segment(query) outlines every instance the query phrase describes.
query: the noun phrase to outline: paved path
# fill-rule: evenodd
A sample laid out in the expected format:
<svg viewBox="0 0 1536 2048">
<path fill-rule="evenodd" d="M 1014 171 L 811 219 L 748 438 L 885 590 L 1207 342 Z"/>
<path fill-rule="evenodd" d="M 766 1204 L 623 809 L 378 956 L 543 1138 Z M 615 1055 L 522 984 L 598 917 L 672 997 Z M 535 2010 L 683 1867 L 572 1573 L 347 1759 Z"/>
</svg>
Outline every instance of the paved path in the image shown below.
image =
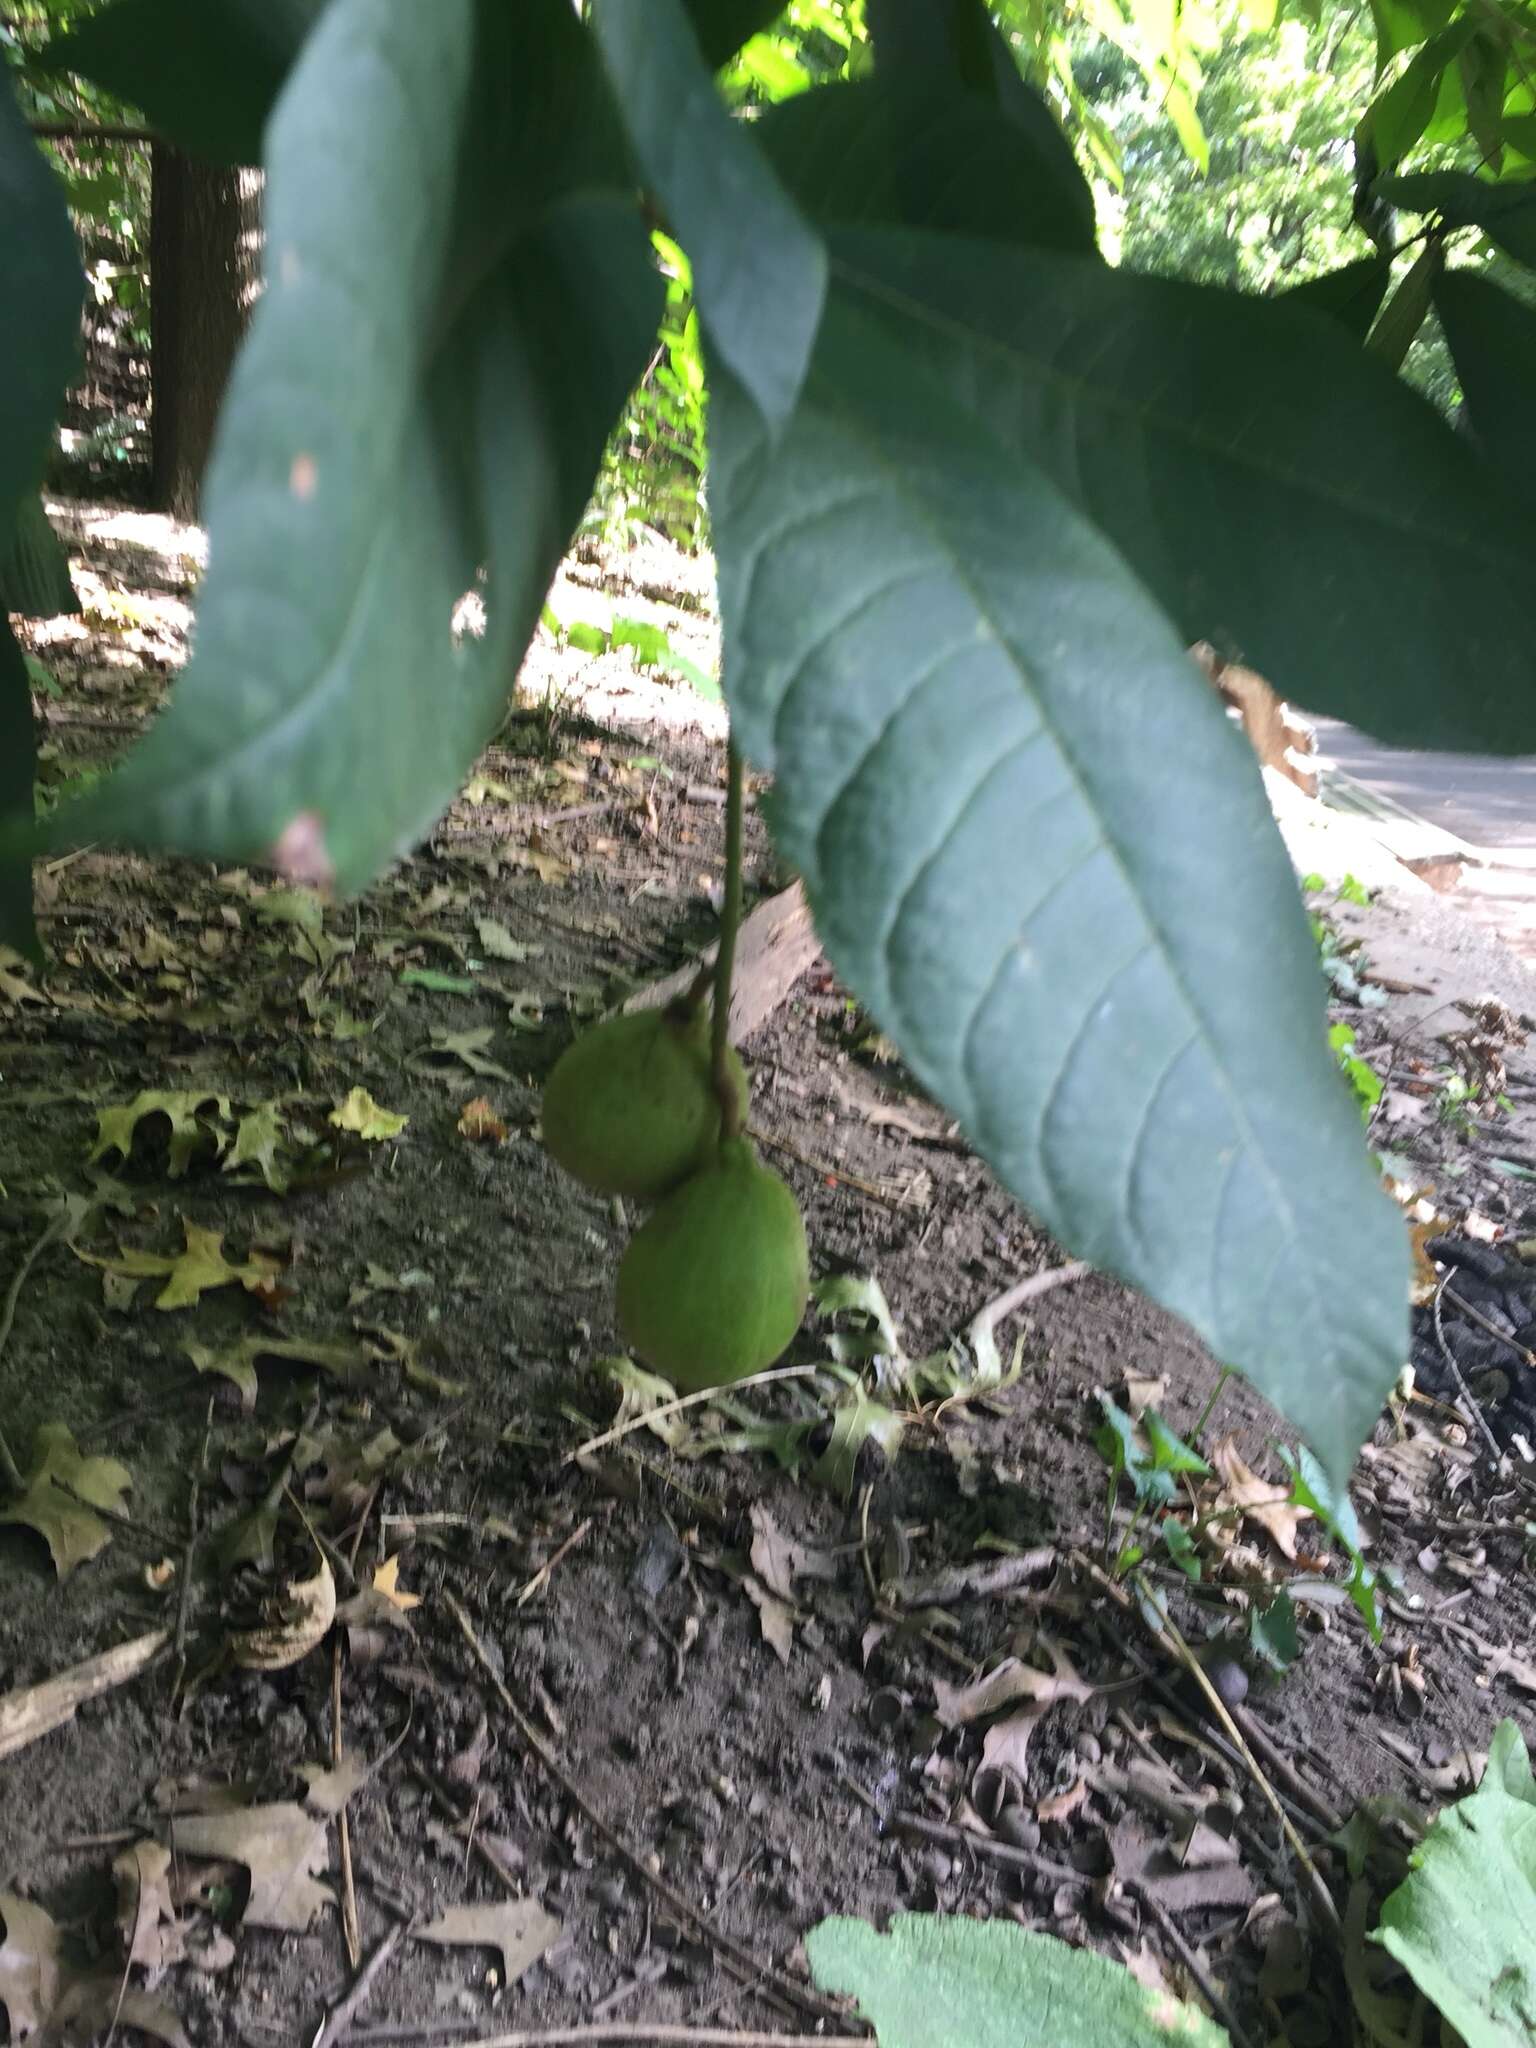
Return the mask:
<svg viewBox="0 0 1536 2048">
<path fill-rule="evenodd" d="M 1413 751 L 1387 746 L 1334 721 L 1316 718 L 1318 751 L 1323 758 L 1323 800 L 1339 808 L 1367 811 L 1397 852 L 1435 852 L 1442 833 L 1464 844 L 1474 855 L 1451 898 L 1528 960 L 1536 961 L 1536 757 L 1496 757 Z"/>
</svg>

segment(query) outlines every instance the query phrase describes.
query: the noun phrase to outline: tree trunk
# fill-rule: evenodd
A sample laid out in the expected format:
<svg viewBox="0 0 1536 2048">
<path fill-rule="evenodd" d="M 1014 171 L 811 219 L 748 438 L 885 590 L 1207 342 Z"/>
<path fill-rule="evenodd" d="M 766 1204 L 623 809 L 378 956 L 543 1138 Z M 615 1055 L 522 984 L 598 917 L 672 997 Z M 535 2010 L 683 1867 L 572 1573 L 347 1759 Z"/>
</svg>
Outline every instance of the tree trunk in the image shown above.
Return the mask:
<svg viewBox="0 0 1536 2048">
<path fill-rule="evenodd" d="M 159 142 L 153 146 L 150 252 L 152 411 L 152 495 L 156 507 L 183 519 L 196 519 L 202 480 L 227 379 L 254 298 L 259 244 L 260 172 L 202 164 Z"/>
</svg>

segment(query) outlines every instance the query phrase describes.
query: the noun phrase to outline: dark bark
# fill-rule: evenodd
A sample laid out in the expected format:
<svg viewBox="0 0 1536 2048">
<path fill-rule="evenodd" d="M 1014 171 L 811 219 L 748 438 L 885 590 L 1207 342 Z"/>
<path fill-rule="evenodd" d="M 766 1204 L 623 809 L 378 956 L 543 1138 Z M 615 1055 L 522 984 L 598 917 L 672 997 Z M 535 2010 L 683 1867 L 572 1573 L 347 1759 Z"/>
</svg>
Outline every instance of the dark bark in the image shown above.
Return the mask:
<svg viewBox="0 0 1536 2048">
<path fill-rule="evenodd" d="M 153 500 L 157 507 L 183 519 L 196 519 L 201 484 L 229 371 L 245 328 L 255 287 L 259 241 L 259 173 L 205 164 L 158 142 L 152 148 L 152 198 L 150 244 Z"/>
</svg>

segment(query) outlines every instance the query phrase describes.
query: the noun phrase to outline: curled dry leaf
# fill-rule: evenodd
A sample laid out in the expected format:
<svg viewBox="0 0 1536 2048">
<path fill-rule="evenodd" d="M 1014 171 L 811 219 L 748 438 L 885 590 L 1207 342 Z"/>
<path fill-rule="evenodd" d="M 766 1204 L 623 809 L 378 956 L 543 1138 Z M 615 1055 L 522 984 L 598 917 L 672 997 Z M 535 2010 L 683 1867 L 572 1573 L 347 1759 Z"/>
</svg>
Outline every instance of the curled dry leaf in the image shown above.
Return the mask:
<svg viewBox="0 0 1536 2048">
<path fill-rule="evenodd" d="M 460 1134 L 471 1141 L 491 1143 L 499 1145 L 507 1142 L 510 1135 L 509 1128 L 487 1097 L 480 1096 L 465 1104 L 459 1116 L 457 1127 Z"/>
<path fill-rule="evenodd" d="M 296 1663 L 321 1643 L 336 1617 L 335 1583 L 328 1564 L 323 1559 L 318 1573 L 310 1580 L 290 1583 L 279 1618 L 260 1627 L 231 1633 L 230 1648 L 234 1662 L 245 1669 L 278 1670 Z"/>
<path fill-rule="evenodd" d="M 1036 1816 L 1042 1823 L 1059 1822 L 1066 1820 L 1084 1804 L 1088 1793 L 1087 1780 L 1080 1778 L 1065 1792 L 1039 1802 L 1036 1807 Z"/>
<path fill-rule="evenodd" d="M 1223 1482 L 1222 1497 L 1240 1509 L 1245 1517 L 1266 1531 L 1287 1560 L 1295 1561 L 1297 1554 L 1297 1530 L 1300 1522 L 1310 1516 L 1311 1509 L 1292 1503 L 1289 1488 L 1259 1479 L 1239 1456 L 1233 1438 L 1227 1436 L 1212 1448 L 1209 1460 Z"/>
</svg>

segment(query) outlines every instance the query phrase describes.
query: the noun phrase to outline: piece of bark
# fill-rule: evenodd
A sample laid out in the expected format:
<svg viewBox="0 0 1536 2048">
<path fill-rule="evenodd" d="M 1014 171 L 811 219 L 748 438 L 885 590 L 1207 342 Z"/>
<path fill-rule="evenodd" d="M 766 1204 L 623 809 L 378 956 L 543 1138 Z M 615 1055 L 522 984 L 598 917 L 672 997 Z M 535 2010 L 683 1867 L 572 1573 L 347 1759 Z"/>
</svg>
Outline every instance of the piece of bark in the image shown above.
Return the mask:
<svg viewBox="0 0 1536 2048">
<path fill-rule="evenodd" d="M 821 957 L 821 949 L 800 882 L 758 904 L 739 928 L 733 978 L 729 1036 L 737 1044 L 751 1035 L 783 1002 L 800 976 Z M 688 990 L 702 966 L 714 960 L 717 948 L 711 944 L 691 964 L 631 995 L 623 1006 L 626 1013 L 661 1006 Z"/>
<path fill-rule="evenodd" d="M 169 1640 L 169 1631 L 157 1630 L 130 1640 L 38 1684 L 0 1696 L 0 1757 L 9 1756 L 72 1719 L 79 1705 L 135 1678 Z"/>
</svg>

